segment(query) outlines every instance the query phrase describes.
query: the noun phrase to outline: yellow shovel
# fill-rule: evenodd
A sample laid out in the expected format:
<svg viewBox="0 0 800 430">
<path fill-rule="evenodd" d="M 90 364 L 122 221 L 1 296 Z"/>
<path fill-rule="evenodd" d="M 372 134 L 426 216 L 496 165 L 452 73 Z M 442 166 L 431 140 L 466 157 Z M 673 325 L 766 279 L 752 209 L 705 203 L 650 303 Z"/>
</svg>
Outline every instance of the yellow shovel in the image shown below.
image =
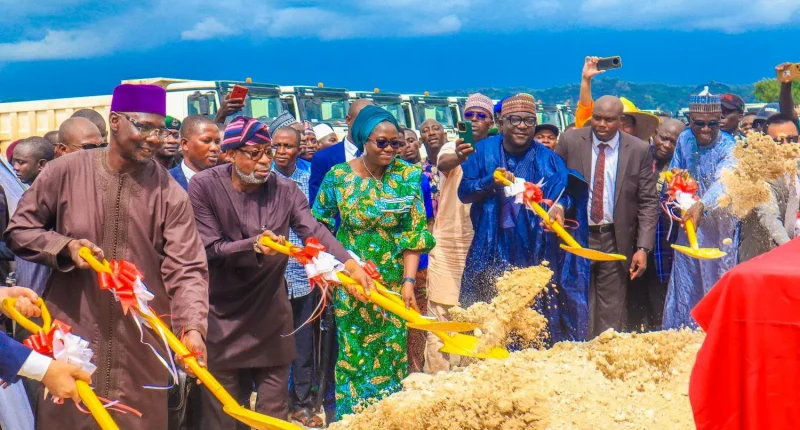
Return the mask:
<svg viewBox="0 0 800 430">
<path fill-rule="evenodd" d="M 160 330 L 164 335 L 171 350 L 177 355 L 183 357 L 186 364 L 203 384 L 223 405 L 223 411 L 235 419 L 255 429 L 264 430 L 302 430 L 300 426 L 252 411 L 240 405 L 225 389 L 207 369 L 199 365 L 197 360 L 166 324 L 156 315 L 152 312 L 142 312 L 137 306 L 135 309 L 148 323 L 155 330 Z M 79 250 L 79 255 L 97 272 L 112 273 L 107 261 L 99 262 L 88 248 L 84 247 Z"/>
<path fill-rule="evenodd" d="M 565 242 L 565 244 L 561 244 L 560 248 L 571 253 L 590 260 L 599 261 L 624 261 L 627 259 L 624 255 L 607 253 L 582 247 L 560 224 L 550 218 L 549 214 L 537 202 L 525 200 L 525 202 L 531 210 L 533 210 L 542 220 L 546 226 Z M 500 181 L 503 185 L 509 186 L 513 183 L 506 179 L 501 172 L 495 170 L 494 178 Z"/>
<path fill-rule="evenodd" d="M 116 424 L 91 387 L 84 381 L 77 380 L 76 383 L 77 392 L 83 402 L 102 430 L 120 430 Z M 41 310 L 41 317 L 43 321 L 43 328 L 21 314 L 15 307 L 17 298 L 7 298 L 3 300 L 1 305 L 4 312 L 18 324 L 30 332 L 35 334 L 43 331 L 45 334 L 49 334 L 52 324 L 51 316 L 43 300 L 39 298 L 36 304 Z"/>
<path fill-rule="evenodd" d="M 445 323 L 433 322 L 425 318 L 413 309 L 407 309 L 405 305 L 401 299 L 390 293 L 387 288 L 375 280 L 375 285 L 379 294 L 370 294 L 368 298 L 370 302 L 404 319 L 409 327 L 431 331 L 443 341 L 444 345 L 440 352 L 478 358 L 506 359 L 510 354 L 506 349 L 495 347 L 486 352 L 478 352 L 478 337 L 461 334 L 448 335 L 447 331 L 467 331 L 479 327 L 479 325 L 470 323 Z M 266 237 L 262 237 L 261 244 L 285 255 L 292 256 L 289 246 L 279 244 Z M 363 294 L 365 294 L 362 286 L 342 272 L 337 272 L 337 276 L 343 284 L 352 285 Z M 443 327 L 445 331 L 440 331 Z"/>
<path fill-rule="evenodd" d="M 710 260 L 711 259 L 718 259 L 727 255 L 727 253 L 717 248 L 700 248 L 699 245 L 696 234 L 696 228 L 691 220 L 686 220 L 684 224 L 690 246 L 689 247 L 673 244 L 670 246 L 675 250 L 693 258 Z"/>
</svg>

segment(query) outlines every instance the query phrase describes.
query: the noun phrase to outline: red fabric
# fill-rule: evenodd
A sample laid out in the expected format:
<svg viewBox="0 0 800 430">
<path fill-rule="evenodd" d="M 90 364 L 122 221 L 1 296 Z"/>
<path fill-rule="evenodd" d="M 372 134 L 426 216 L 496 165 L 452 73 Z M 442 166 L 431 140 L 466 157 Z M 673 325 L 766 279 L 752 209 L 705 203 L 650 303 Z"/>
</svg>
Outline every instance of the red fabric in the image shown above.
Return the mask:
<svg viewBox="0 0 800 430">
<path fill-rule="evenodd" d="M 765 430 L 800 429 L 800 263 L 800 240 L 795 240 L 766 254 L 740 265 L 729 271 L 694 309 L 691 315 L 707 333 L 691 376 L 689 393 L 697 430 L 725 430 L 740 429 Z"/>
<path fill-rule="evenodd" d="M 605 166 L 605 162 L 606 156 L 605 149 L 609 145 L 602 142 L 599 146 L 599 153 L 596 162 L 595 171 L 592 190 L 591 219 L 594 223 L 598 224 L 602 222 L 604 217 L 603 199 Z"/>
</svg>

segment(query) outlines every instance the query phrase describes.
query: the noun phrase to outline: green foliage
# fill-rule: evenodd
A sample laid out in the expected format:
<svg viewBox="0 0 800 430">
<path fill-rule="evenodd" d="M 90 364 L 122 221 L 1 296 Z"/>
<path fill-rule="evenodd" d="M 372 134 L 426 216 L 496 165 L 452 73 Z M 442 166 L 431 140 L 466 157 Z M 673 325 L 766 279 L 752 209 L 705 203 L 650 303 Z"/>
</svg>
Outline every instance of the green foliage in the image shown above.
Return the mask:
<svg viewBox="0 0 800 430">
<path fill-rule="evenodd" d="M 764 79 L 754 84 L 753 94 L 757 100 L 765 102 L 777 102 L 779 98 L 780 86 L 779 82 L 775 78 L 771 79 Z M 794 81 L 792 85 L 792 92 L 794 100 L 800 100 L 800 81 Z"/>
</svg>

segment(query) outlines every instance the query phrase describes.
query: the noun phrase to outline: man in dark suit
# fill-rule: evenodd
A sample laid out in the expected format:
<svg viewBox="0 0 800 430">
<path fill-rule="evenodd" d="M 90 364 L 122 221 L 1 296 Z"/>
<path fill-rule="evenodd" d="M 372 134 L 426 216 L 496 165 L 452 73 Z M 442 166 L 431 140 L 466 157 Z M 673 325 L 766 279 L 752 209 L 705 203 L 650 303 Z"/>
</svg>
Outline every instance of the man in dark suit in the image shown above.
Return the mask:
<svg viewBox="0 0 800 430">
<path fill-rule="evenodd" d="M 608 253 L 618 253 L 626 256 L 627 260 L 623 262 L 592 262 L 589 300 L 591 317 L 590 324 L 592 336 L 596 336 L 609 328 L 619 331 L 624 330 L 627 318 L 626 299 L 628 280 L 641 276 L 646 270 L 648 253 L 653 251 L 659 203 L 652 157 L 647 143 L 619 130 L 624 106 L 618 98 L 606 95 L 595 102 L 591 122 L 591 127 L 571 130 L 563 134 L 555 151 L 565 160 L 568 168 L 578 170 L 589 182 L 590 195 L 589 204 L 589 248 Z"/>
<path fill-rule="evenodd" d="M 192 115 L 185 118 L 180 129 L 180 144 L 183 155 L 182 162 L 169 170 L 170 175 L 187 191 L 190 179 L 197 173 L 206 169 L 216 166 L 221 155 L 221 133 L 216 124 L 210 119 L 202 115 Z"/>
<path fill-rule="evenodd" d="M 349 130 L 353 122 L 363 108 L 368 105 L 374 104 L 372 100 L 366 99 L 358 99 L 351 104 L 346 119 L 348 126 L 348 133 L 343 141 L 320 151 L 315 154 L 311 162 L 311 166 L 309 184 L 309 204 L 313 207 L 318 191 L 325 176 L 330 169 L 335 165 L 349 161 L 360 156 L 356 147 L 352 142 L 352 137 Z"/>
<path fill-rule="evenodd" d="M 80 403 L 76 387 L 76 379 L 91 383 L 90 375 L 83 370 L 73 365 L 57 361 L 38 353 L 16 341 L 0 329 L 0 379 L 4 382 L 13 383 L 21 376 L 41 381 L 55 397 L 70 398 Z M 0 292 L 0 302 L 7 298 L 14 298 L 18 300 L 15 307 L 20 313 L 29 318 L 40 316 L 39 308 L 34 305 L 38 298 L 37 294 L 30 289 L 19 287 L 1 287 Z"/>
</svg>

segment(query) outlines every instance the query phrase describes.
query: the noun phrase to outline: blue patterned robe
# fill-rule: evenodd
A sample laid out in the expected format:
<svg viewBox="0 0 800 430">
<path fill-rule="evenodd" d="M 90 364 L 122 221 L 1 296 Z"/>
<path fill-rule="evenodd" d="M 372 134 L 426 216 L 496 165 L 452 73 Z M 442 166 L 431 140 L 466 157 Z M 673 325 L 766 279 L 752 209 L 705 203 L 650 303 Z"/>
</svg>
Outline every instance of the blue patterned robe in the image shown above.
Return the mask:
<svg viewBox="0 0 800 430">
<path fill-rule="evenodd" d="M 705 207 L 705 213 L 696 232 L 700 248 L 719 248 L 728 253 L 724 258 L 713 260 L 702 260 L 689 257 L 679 252 L 675 252 L 673 266 L 668 288 L 664 314 L 663 326 L 665 330 L 685 326 L 693 328 L 698 326 L 689 313 L 693 308 L 726 272 L 738 262 L 738 244 L 739 224 L 728 208 L 719 208 L 718 199 L 726 193 L 721 180 L 722 171 L 735 165 L 733 150 L 736 144 L 732 136 L 724 132 L 720 132 L 716 143 L 703 147 L 699 146 L 691 129 L 686 129 L 679 137 L 669 170 L 675 168 L 686 169 L 698 184 L 698 194 Z M 674 228 L 680 228 L 676 244 L 688 246 L 688 240 L 685 231 L 676 224 Z M 727 238 L 733 239 L 732 245 L 725 246 L 721 243 Z"/>
<path fill-rule="evenodd" d="M 576 219 L 581 225 L 572 235 L 585 247 L 588 239 L 587 201 L 588 189 L 580 174 L 571 172 L 560 157 L 548 148 L 535 141 L 526 153 L 514 157 L 502 148 L 502 136 L 498 135 L 477 142 L 474 153 L 462 166 L 464 174 L 457 193 L 463 203 L 472 203 L 470 214 L 475 233 L 467 258 L 462 283 L 460 301 L 462 306 L 468 306 L 477 301 L 489 301 L 496 295 L 495 280 L 510 268 L 535 266 L 546 260 L 555 273 L 552 282 L 557 285 L 537 300 L 535 308 L 548 318 L 551 341 L 584 340 L 588 334 L 588 296 L 590 261 L 562 251 L 559 247 L 561 240 L 554 234 L 545 232 L 539 217 L 521 205 L 511 203 L 513 198 L 506 198 L 502 187 L 494 186 L 493 173 L 498 168 L 503 167 L 529 182 L 537 183 L 543 179 L 544 198 L 555 201 L 565 191 L 558 201 L 566 208 L 568 218 Z"/>
</svg>

